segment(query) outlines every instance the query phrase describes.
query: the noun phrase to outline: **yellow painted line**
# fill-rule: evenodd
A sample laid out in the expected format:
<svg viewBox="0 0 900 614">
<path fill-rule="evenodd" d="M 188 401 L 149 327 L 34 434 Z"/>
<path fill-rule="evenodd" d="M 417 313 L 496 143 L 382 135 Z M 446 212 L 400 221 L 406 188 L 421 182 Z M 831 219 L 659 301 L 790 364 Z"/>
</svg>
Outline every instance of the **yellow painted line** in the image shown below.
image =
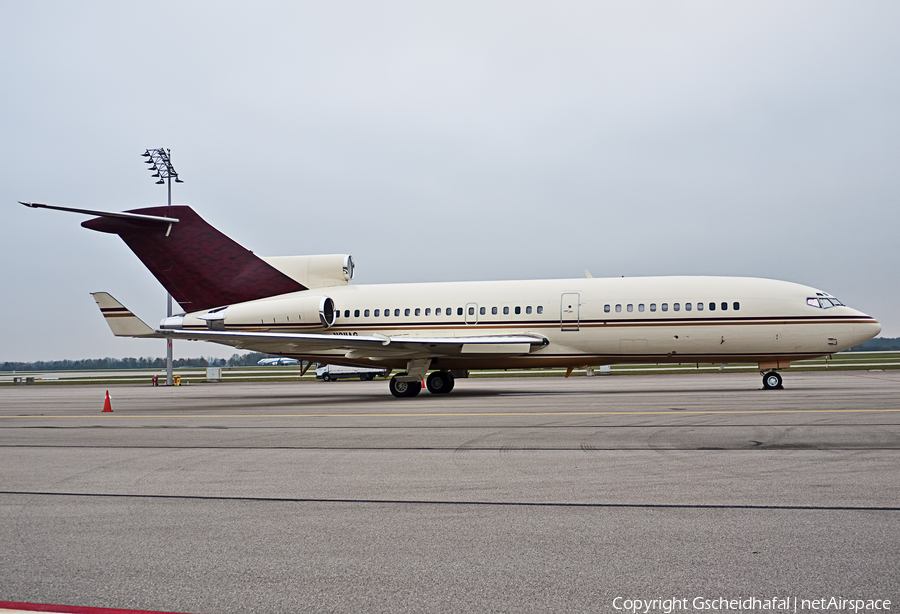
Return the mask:
<svg viewBox="0 0 900 614">
<path fill-rule="evenodd" d="M 453 413 L 406 413 L 360 414 L 179 414 L 165 415 L 143 414 L 115 414 L 103 416 L 99 413 L 90 415 L 10 415 L 0 416 L 7 419 L 43 419 L 122 418 L 144 418 L 159 419 L 182 418 L 346 418 L 439 417 L 516 417 L 539 416 L 618 416 L 639 415 L 734 414 L 791 414 L 814 413 L 898 413 L 900 409 L 821 409 L 817 410 L 712 410 L 609 412 L 500 412 L 481 413 L 477 412 Z"/>
</svg>

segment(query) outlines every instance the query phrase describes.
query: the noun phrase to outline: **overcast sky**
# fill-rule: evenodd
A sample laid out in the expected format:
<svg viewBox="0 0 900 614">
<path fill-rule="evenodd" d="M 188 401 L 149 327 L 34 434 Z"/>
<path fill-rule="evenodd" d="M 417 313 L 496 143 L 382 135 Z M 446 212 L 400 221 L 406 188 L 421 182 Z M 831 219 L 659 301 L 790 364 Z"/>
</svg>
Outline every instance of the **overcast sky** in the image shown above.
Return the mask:
<svg viewBox="0 0 900 614">
<path fill-rule="evenodd" d="M 173 162 L 185 183 L 174 187 L 173 202 L 191 205 L 208 221 L 249 249 L 263 255 L 352 253 L 357 261 L 356 283 L 581 277 L 586 267 L 596 277 L 688 274 L 754 276 L 796 281 L 824 289 L 883 322 L 883 336 L 900 337 L 900 189 L 900 5 L 896 1 L 838 2 L 389 2 L 29 2 L 0 0 L 0 203 L 5 219 L 0 229 L 0 361 L 165 355 L 163 342 L 113 338 L 88 292 L 107 290 L 152 324 L 165 315 L 165 292 L 119 238 L 82 229 L 83 216 L 22 208 L 16 200 L 112 210 L 164 205 L 167 191 L 153 182 L 140 155 L 146 148 L 171 147 Z M 231 348 L 195 342 L 176 344 L 176 356 L 231 356 Z"/>
</svg>

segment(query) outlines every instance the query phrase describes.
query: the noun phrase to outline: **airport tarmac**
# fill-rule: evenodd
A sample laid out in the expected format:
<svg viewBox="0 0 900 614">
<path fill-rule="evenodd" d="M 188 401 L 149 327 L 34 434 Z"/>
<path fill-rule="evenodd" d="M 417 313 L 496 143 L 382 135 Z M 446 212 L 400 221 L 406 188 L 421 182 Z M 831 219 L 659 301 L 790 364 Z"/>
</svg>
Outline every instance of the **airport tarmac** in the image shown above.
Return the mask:
<svg viewBox="0 0 900 614">
<path fill-rule="evenodd" d="M 900 373 L 845 371 L 835 373 L 787 372 L 784 391 L 764 391 L 756 374 L 657 375 L 562 378 L 459 379 L 453 394 L 394 400 L 383 381 L 206 384 L 185 387 L 111 386 L 113 413 L 100 414 L 106 388 L 91 385 L 0 387 L 0 600 L 209 613 L 331 611 L 412 612 L 618 612 L 625 599 L 688 599 L 684 611 L 696 611 L 694 598 L 847 598 L 900 600 Z"/>
</svg>

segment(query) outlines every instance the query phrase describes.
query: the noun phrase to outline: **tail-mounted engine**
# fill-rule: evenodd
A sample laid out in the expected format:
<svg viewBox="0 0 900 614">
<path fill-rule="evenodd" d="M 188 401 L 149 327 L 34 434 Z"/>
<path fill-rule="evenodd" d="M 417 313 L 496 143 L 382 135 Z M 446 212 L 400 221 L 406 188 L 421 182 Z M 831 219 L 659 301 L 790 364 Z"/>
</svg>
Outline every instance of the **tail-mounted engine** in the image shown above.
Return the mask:
<svg viewBox="0 0 900 614">
<path fill-rule="evenodd" d="M 343 254 L 331 254 L 329 255 L 267 257 L 261 257 L 264 261 L 279 271 L 308 288 L 320 288 L 347 285 L 354 275 L 354 262 L 352 256 Z"/>
</svg>

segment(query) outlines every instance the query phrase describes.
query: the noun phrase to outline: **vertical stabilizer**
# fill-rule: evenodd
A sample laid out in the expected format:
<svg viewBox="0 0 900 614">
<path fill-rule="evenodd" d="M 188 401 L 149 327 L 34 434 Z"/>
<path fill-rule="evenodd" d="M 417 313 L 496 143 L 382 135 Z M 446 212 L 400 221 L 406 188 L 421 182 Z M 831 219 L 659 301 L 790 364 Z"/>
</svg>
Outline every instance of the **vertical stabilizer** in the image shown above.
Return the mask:
<svg viewBox="0 0 900 614">
<path fill-rule="evenodd" d="M 195 311 L 308 289 L 278 270 L 214 228 L 188 206 L 176 205 L 131 210 L 127 213 L 178 218 L 178 223 L 166 224 L 152 221 L 104 216 L 82 222 L 82 226 L 89 229 L 119 235 L 128 246 L 186 311 Z"/>
</svg>

